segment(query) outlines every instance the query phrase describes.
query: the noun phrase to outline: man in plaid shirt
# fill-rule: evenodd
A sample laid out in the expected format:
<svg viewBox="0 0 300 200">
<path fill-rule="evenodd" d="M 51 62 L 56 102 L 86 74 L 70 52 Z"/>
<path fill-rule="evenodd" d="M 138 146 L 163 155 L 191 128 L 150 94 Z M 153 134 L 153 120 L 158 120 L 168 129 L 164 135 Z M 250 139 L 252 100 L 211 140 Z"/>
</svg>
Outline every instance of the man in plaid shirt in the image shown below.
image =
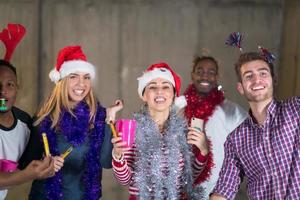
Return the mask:
<svg viewBox="0 0 300 200">
<path fill-rule="evenodd" d="M 247 190 L 248 198 L 252 200 L 265 200 L 282 199 L 293 200 L 300 199 L 300 97 L 296 97 L 283 101 L 278 101 L 274 99 L 273 93 L 274 73 L 273 64 L 267 61 L 265 57 L 254 51 L 249 53 L 242 53 L 236 65 L 236 70 L 239 80 L 237 87 L 239 93 L 245 96 L 250 106 L 249 117 L 228 136 L 225 145 L 225 157 L 218 181 L 210 198 L 212 200 L 234 199 L 243 177 L 248 177 Z"/>
</svg>

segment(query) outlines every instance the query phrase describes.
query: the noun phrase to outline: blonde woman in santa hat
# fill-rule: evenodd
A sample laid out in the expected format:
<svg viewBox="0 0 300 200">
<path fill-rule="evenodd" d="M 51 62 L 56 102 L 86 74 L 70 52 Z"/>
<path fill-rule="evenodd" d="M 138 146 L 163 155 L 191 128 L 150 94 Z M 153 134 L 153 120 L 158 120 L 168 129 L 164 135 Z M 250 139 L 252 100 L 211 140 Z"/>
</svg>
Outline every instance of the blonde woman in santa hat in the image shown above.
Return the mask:
<svg viewBox="0 0 300 200">
<path fill-rule="evenodd" d="M 183 199 L 202 199 L 202 195 L 203 191 L 201 187 L 193 185 L 194 179 L 200 174 L 201 170 L 206 164 L 206 157 L 208 150 L 204 133 L 195 131 L 187 127 L 186 121 L 180 116 L 176 114 L 174 103 L 179 106 L 182 97 L 178 97 L 180 90 L 180 77 L 165 63 L 159 63 L 150 66 L 142 76 L 138 78 L 138 93 L 140 97 L 145 104 L 139 112 L 134 114 L 134 118 L 137 122 L 134 144 L 132 148 L 124 147 L 125 143 L 118 137 L 112 139 L 113 147 L 113 167 L 114 173 L 118 181 L 123 185 L 129 185 L 130 200 L 141 199 L 168 199 L 172 200 Z M 194 151 L 192 152 L 192 146 L 194 146 Z"/>
<path fill-rule="evenodd" d="M 84 199 L 97 200 L 101 197 L 101 178 L 102 168 L 111 168 L 111 150 L 112 150 L 110 130 L 105 121 L 108 116 L 112 120 L 116 112 L 121 109 L 123 105 L 121 101 L 117 101 L 115 106 L 105 109 L 96 98 L 92 88 L 92 84 L 95 78 L 95 67 L 87 61 L 86 57 L 82 51 L 80 46 L 69 46 L 62 49 L 58 55 L 56 67 L 50 72 L 49 77 L 56 84 L 49 97 L 38 112 L 35 123 L 36 129 L 31 136 L 25 156 L 29 160 L 42 158 L 44 151 L 42 140 L 42 133 L 45 133 L 48 139 L 50 152 L 56 161 L 56 174 L 51 178 L 44 180 L 37 180 L 33 182 L 30 194 L 29 199 L 49 199 L 53 200 L 64 199 L 80 200 Z M 63 153 L 68 149 L 73 149 L 66 158 Z"/>
</svg>

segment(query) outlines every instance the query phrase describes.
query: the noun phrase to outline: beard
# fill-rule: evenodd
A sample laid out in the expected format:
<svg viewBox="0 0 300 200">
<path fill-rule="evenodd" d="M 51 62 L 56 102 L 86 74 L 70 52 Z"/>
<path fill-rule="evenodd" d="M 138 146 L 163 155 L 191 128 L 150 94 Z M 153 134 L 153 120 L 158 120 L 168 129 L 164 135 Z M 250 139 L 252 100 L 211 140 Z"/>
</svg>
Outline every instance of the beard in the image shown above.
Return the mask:
<svg viewBox="0 0 300 200">
<path fill-rule="evenodd" d="M 266 101 L 266 100 L 274 98 L 273 97 L 273 90 L 272 88 L 270 89 L 265 93 L 257 95 L 254 95 L 248 92 L 244 92 L 246 93 L 244 95 L 248 102 L 251 102 L 256 103 Z"/>
</svg>

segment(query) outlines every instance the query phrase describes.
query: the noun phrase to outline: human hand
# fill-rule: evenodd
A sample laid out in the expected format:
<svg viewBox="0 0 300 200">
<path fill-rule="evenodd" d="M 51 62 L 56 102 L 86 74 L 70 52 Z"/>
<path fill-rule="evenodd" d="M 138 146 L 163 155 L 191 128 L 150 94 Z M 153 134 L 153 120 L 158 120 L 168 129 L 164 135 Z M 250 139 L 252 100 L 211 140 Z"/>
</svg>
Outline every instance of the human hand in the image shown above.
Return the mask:
<svg viewBox="0 0 300 200">
<path fill-rule="evenodd" d="M 33 160 L 24 170 L 25 174 L 28 174 L 30 177 L 30 179 L 43 179 L 54 176 L 55 174 L 54 161 L 49 155 L 42 160 Z"/>
<path fill-rule="evenodd" d="M 121 158 L 125 151 L 126 151 L 130 148 L 128 147 L 124 147 L 126 146 L 126 142 L 121 140 L 123 139 L 121 137 L 122 135 L 121 131 L 119 134 L 118 132 L 118 137 L 113 137 L 111 141 L 113 145 L 113 149 L 112 153 L 115 158 L 119 160 Z"/>
<path fill-rule="evenodd" d="M 107 114 L 106 121 L 107 123 L 112 122 L 114 122 L 116 117 L 116 113 L 120 111 L 122 108 L 123 110 L 123 100 L 116 100 L 114 105 L 109 106 L 106 110 L 106 116 Z"/>
<path fill-rule="evenodd" d="M 192 144 L 196 146 L 200 151 L 203 156 L 206 156 L 208 153 L 208 149 L 207 138 L 204 132 L 197 131 L 193 128 L 189 127 L 189 131 L 187 136 L 187 140 L 188 144 Z"/>
<path fill-rule="evenodd" d="M 214 193 L 214 194 L 211 195 L 209 199 L 210 200 L 226 200 L 226 198 L 220 195 Z"/>
<path fill-rule="evenodd" d="M 63 167 L 64 163 L 64 159 L 60 156 L 54 156 L 53 158 L 54 162 L 54 166 L 55 172 L 57 172 Z"/>
</svg>

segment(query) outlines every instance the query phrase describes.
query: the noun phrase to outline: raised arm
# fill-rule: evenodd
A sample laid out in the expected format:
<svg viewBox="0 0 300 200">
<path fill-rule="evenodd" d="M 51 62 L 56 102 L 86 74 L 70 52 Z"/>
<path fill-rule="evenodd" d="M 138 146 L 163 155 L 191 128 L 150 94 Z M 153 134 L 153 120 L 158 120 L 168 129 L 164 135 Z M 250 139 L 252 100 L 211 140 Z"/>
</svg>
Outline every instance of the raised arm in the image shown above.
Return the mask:
<svg viewBox="0 0 300 200">
<path fill-rule="evenodd" d="M 213 193 L 210 199 L 213 200 L 223 199 L 232 200 L 234 199 L 237 192 L 239 188 L 239 186 L 244 175 L 244 173 L 240 162 L 237 156 L 234 146 L 228 138 L 225 143 L 225 157 L 224 159 L 222 168 L 219 175 L 219 178 L 215 187 L 212 193 Z"/>
<path fill-rule="evenodd" d="M 117 112 L 119 112 L 122 108 L 123 110 L 123 101 L 121 100 L 116 100 L 114 105 L 109 106 L 106 110 L 106 121 L 107 123 L 112 122 L 114 122 L 115 121 Z"/>
<path fill-rule="evenodd" d="M 187 136 L 187 140 L 188 144 L 193 144 L 193 152 L 195 156 L 195 159 L 193 165 L 193 176 L 195 180 L 195 184 L 196 183 L 204 169 L 207 164 L 207 156 L 209 152 L 208 149 L 207 141 L 205 133 L 199 131 L 194 129 L 195 128 L 189 128 L 189 131 Z"/>
<path fill-rule="evenodd" d="M 132 173 L 134 158 L 134 147 L 132 148 L 123 148 L 126 143 L 121 141 L 121 138 L 119 134 L 119 137 L 113 138 L 112 141 L 114 147 L 112 153 L 113 157 L 112 161 L 113 169 L 115 176 L 120 183 L 120 184 L 125 185 L 126 185 L 130 184 L 132 177 Z"/>
</svg>

